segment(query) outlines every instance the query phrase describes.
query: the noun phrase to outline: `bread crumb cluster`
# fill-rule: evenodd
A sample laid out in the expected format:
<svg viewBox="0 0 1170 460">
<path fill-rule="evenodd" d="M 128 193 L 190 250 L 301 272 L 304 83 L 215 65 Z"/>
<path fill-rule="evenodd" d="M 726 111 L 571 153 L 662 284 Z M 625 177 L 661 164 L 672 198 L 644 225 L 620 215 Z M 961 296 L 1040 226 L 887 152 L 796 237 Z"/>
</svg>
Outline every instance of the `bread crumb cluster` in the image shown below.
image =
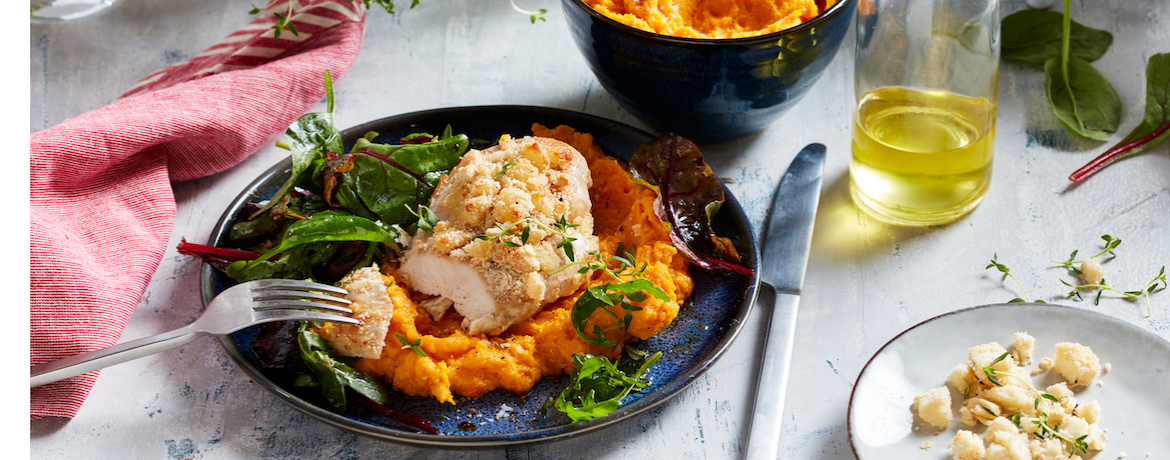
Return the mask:
<svg viewBox="0 0 1170 460">
<path fill-rule="evenodd" d="M 971 430 L 961 428 L 949 444 L 955 460 L 1081 460 L 1081 455 L 1102 450 L 1106 442 L 1105 432 L 1098 425 L 1101 409 L 1096 401 L 1079 403 L 1073 390 L 1088 387 L 1106 368 L 1089 347 L 1078 343 L 1064 342 L 1056 344 L 1056 357 L 1040 359 L 1036 370 L 1030 371 L 1024 367 L 1031 362 L 1036 340 L 1025 332 L 1016 332 L 1010 351 L 994 341 L 968 348 L 968 362 L 956 366 L 946 377 L 946 384 L 915 396 L 911 408 L 919 420 L 941 432 L 949 426 L 955 417 L 952 411 L 952 391 L 960 395 L 959 422 L 968 427 L 987 426 L 982 436 Z M 1033 387 L 1031 377 L 1054 369 L 1064 380 L 1041 390 Z"/>
</svg>

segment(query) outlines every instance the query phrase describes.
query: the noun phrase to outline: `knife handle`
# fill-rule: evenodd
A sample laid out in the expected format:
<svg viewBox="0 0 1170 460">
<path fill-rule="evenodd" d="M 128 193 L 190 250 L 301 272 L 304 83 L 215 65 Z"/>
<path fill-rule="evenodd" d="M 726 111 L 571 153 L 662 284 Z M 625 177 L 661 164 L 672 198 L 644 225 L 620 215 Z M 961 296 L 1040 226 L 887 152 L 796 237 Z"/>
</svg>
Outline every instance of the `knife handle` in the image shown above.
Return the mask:
<svg viewBox="0 0 1170 460">
<path fill-rule="evenodd" d="M 761 283 L 763 293 L 771 292 L 773 296 L 772 309 L 765 326 L 765 346 L 760 359 L 760 370 L 744 460 L 775 460 L 777 456 L 782 425 L 785 400 L 792 355 L 799 302 L 800 297 L 798 293 L 784 292 L 776 292 L 775 288 L 765 283 Z"/>
</svg>

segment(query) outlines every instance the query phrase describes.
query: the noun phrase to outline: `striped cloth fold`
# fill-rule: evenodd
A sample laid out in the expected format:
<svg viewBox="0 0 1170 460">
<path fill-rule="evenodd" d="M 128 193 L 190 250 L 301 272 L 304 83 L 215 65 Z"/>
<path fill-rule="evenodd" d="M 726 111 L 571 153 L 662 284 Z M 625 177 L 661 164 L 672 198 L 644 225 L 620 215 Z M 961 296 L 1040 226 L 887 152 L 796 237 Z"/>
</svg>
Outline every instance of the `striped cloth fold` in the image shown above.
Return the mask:
<svg viewBox="0 0 1170 460">
<path fill-rule="evenodd" d="M 355 60 L 362 42 L 366 12 L 361 0 L 276 0 L 253 21 L 189 61 L 150 74 L 113 103 L 31 135 L 31 214 L 30 231 L 31 287 L 30 344 L 31 366 L 116 344 L 164 254 L 173 225 L 176 204 L 170 182 L 201 178 L 230 168 L 269 142 L 324 97 L 324 71 L 339 79 Z M 30 418 L 75 417 L 97 378 L 96 372 L 31 389 Z M 273 12 L 288 13 L 291 4 L 293 14 L 287 17 L 297 33 L 288 28 L 275 37 Z"/>
</svg>

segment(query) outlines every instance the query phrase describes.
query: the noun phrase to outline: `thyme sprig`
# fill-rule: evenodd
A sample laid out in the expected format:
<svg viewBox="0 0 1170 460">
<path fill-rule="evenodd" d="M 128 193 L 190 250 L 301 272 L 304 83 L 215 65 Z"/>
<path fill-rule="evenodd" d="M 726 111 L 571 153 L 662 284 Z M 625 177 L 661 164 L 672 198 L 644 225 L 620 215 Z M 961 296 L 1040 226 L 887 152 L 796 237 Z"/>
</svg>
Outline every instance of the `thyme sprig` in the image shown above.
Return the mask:
<svg viewBox="0 0 1170 460">
<path fill-rule="evenodd" d="M 1088 453 L 1088 445 L 1087 440 L 1088 434 L 1080 436 L 1079 438 L 1073 439 L 1059 431 L 1059 424 L 1051 425 L 1048 419 L 1049 414 L 1041 412 L 1039 419 L 1030 422 L 1039 427 L 1041 431 L 1035 432 L 1035 435 L 1041 439 L 1050 439 L 1057 438 L 1062 440 L 1071 445 L 1074 453 L 1079 452 L 1084 453 Z"/>
<path fill-rule="evenodd" d="M 512 8 L 519 13 L 530 16 L 530 22 L 534 24 L 538 20 L 545 21 L 544 15 L 547 13 L 547 9 L 542 8 L 535 11 L 526 10 L 521 8 L 516 4 L 515 0 L 509 0 Z"/>
<path fill-rule="evenodd" d="M 421 337 L 413 341 L 409 341 L 407 337 L 400 333 L 394 333 L 395 338 L 402 344 L 401 349 L 409 349 L 418 356 L 423 357 L 428 357 L 424 350 L 420 347 L 421 341 Z"/>
<path fill-rule="evenodd" d="M 571 263 L 576 261 L 576 255 L 573 242 L 578 240 L 567 233 L 568 229 L 577 227 L 581 224 L 567 222 L 566 216 L 562 214 L 559 219 L 550 225 L 530 217 L 522 219 L 507 225 L 498 222 L 493 225 L 499 231 L 495 235 L 479 234 L 473 238 L 501 244 L 510 247 L 518 247 L 528 244 L 532 226 L 535 226 L 547 232 L 557 235 L 561 239 L 555 247 L 562 250 Z M 517 238 L 508 239 L 509 235 Z M 551 274 L 561 271 L 559 269 Z"/>
<path fill-rule="evenodd" d="M 1001 263 L 997 259 L 997 254 L 993 254 L 993 257 L 985 268 L 988 269 L 994 268 L 1003 274 L 1003 279 L 1010 278 L 1017 284 L 1023 294 L 1023 298 L 1014 298 L 1008 302 L 1030 302 L 1027 292 L 1022 283 L 1011 272 L 1009 267 Z"/>
<path fill-rule="evenodd" d="M 1034 400 L 1034 409 L 1038 409 L 1041 399 L 1046 399 L 1055 402 L 1059 402 L 1058 398 L 1048 393 L 1041 392 L 1035 388 L 1029 380 L 1009 372 L 1002 372 L 992 367 L 1006 358 L 1010 352 L 1004 352 L 988 365 L 982 367 L 982 371 L 991 383 L 997 386 L 1003 386 L 1004 382 L 997 377 L 1001 375 L 1015 378 L 1020 382 L 1026 385 L 1036 396 Z"/>
<path fill-rule="evenodd" d="M 631 302 L 644 302 L 650 295 L 665 302 L 671 298 L 650 281 L 642 277 L 649 264 L 643 263 L 640 267 L 635 257 L 636 249 L 632 244 L 628 249 L 620 243 L 610 260 L 619 263 L 616 271 L 610 268 L 599 251 L 591 251 L 592 258 L 568 264 L 552 274 L 577 266 L 577 272 L 583 274 L 592 271 L 602 271 L 614 280 L 613 282 L 592 286 L 586 289 L 574 303 L 570 315 L 575 331 L 581 339 L 588 343 L 599 346 L 619 346 L 624 340 L 608 340 L 604 333 L 615 330 L 620 330 L 624 336 L 633 320 L 633 312 L 644 309 Z M 586 334 L 586 328 L 593 313 L 600 309 L 615 320 L 615 325 L 607 328 L 594 324 L 592 337 Z M 619 307 L 623 313 L 619 316 L 611 307 Z"/>
<path fill-rule="evenodd" d="M 1052 262 L 1057 264 L 1067 269 L 1074 275 L 1080 275 L 1081 271 L 1076 265 L 1084 262 L 1090 259 L 1094 259 L 1109 253 L 1111 259 L 1117 257 L 1113 250 L 1121 244 L 1122 240 L 1106 234 L 1101 236 L 1105 243 L 1102 251 L 1086 259 L 1075 260 L 1079 250 L 1073 250 L 1068 259 L 1064 261 L 1053 260 Z"/>
<path fill-rule="evenodd" d="M 1099 305 L 1102 294 L 1108 291 L 1116 293 L 1129 300 L 1135 300 L 1139 298 L 1144 298 L 1147 308 L 1147 317 L 1151 316 L 1151 308 L 1149 296 L 1153 292 L 1166 289 L 1167 285 L 1166 269 L 1163 265 L 1158 274 L 1140 290 L 1124 291 L 1116 288 L 1107 284 L 1106 280 L 1102 279 L 1100 283 L 1090 284 L 1074 285 L 1064 280 L 1060 281 L 1065 285 L 1071 288 L 1067 295 L 1070 299 L 1074 297 L 1079 301 L 1084 299 L 1081 294 L 1081 290 L 1086 289 L 1097 289 L 1098 291 L 1094 301 L 1094 305 Z"/>
</svg>

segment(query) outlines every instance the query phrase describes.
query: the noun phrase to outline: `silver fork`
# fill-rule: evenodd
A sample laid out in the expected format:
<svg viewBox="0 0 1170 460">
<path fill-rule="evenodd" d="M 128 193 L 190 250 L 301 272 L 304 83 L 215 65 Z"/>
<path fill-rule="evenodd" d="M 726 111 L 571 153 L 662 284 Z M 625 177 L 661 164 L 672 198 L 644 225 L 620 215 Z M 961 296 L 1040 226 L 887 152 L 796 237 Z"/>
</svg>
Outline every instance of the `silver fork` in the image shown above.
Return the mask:
<svg viewBox="0 0 1170 460">
<path fill-rule="evenodd" d="M 273 279 L 246 282 L 229 288 L 214 298 L 200 317 L 186 327 L 31 367 L 31 387 L 36 387 L 149 355 L 188 343 L 204 335 L 225 335 L 253 325 L 275 321 L 315 321 L 360 324 L 358 320 L 334 313 L 352 313 L 349 300 L 335 296 L 347 294 L 344 289 L 328 285 L 304 281 Z"/>
</svg>

